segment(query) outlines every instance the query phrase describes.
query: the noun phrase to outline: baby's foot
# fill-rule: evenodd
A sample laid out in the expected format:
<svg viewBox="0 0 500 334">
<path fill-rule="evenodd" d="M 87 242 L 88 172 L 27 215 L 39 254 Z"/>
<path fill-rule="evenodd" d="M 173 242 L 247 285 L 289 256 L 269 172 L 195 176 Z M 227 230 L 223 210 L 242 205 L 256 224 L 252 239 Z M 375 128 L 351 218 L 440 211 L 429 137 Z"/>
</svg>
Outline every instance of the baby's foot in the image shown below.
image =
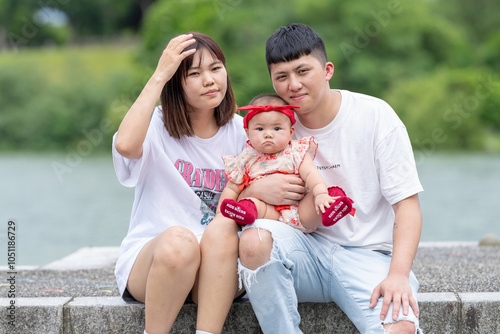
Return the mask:
<svg viewBox="0 0 500 334">
<path fill-rule="evenodd" d="M 252 224 L 256 220 L 257 216 L 257 209 L 253 201 L 248 199 L 243 199 L 237 202 L 231 199 L 225 199 L 221 205 L 221 212 L 223 216 L 234 220 L 237 224 L 241 225 L 245 225 Z"/>
<path fill-rule="evenodd" d="M 322 224 L 325 226 L 331 226 L 338 222 L 342 218 L 348 214 L 354 215 L 354 210 L 352 206 L 353 201 L 349 198 L 346 195 L 342 188 L 336 186 L 328 187 L 328 192 L 329 196 L 334 197 L 340 197 L 324 211 L 326 212 L 322 214 Z"/>
</svg>

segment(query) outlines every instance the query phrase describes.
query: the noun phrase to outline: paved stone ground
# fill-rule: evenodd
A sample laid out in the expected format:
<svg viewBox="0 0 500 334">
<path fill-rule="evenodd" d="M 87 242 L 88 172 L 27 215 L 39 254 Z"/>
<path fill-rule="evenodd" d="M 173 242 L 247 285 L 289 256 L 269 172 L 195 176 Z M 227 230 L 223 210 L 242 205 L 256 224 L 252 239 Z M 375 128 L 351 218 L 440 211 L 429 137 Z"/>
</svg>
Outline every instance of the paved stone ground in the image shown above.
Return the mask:
<svg viewBox="0 0 500 334">
<path fill-rule="evenodd" d="M 114 268 L 111 267 L 103 269 L 73 270 L 45 270 L 41 269 L 17 271 L 16 278 L 16 297 L 86 297 L 119 296 L 119 294 L 114 275 Z M 11 287 L 7 283 L 3 276 L 0 285 L 0 296 L 7 297 L 7 290 Z"/>
<path fill-rule="evenodd" d="M 487 246 L 481 247 L 457 247 L 420 247 L 417 253 L 413 266 L 413 270 L 420 284 L 420 288 L 419 292 L 453 292 L 457 293 L 466 292 L 500 292 L 500 247 Z"/>
<path fill-rule="evenodd" d="M 469 244 L 440 244 L 420 246 L 412 268 L 420 283 L 420 292 L 452 292 L 456 293 L 471 292 L 500 292 L 500 247 L 487 246 L 480 247 Z M 15 275 L 16 281 L 16 297 L 76 297 L 119 296 L 114 275 L 114 265 L 109 264 L 101 268 L 72 270 L 35 268 L 18 270 Z M 0 277 L 0 296 L 6 298 L 10 287 L 6 270 L 2 268 L 2 277 Z"/>
</svg>

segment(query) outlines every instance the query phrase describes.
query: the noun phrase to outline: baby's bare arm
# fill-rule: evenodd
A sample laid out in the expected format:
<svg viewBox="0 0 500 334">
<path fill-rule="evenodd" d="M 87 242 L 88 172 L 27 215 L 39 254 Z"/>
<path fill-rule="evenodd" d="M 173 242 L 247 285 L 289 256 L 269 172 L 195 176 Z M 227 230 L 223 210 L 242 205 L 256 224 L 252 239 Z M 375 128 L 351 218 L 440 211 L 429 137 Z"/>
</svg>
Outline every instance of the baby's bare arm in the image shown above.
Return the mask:
<svg viewBox="0 0 500 334">
<path fill-rule="evenodd" d="M 300 175 L 313 194 L 315 199 L 316 213 L 325 213 L 325 208 L 329 208 L 330 204 L 334 202 L 336 198 L 334 198 L 328 195 L 328 191 L 326 183 L 314 164 L 311 157 L 307 153 L 302 163 L 299 170 Z"/>
</svg>

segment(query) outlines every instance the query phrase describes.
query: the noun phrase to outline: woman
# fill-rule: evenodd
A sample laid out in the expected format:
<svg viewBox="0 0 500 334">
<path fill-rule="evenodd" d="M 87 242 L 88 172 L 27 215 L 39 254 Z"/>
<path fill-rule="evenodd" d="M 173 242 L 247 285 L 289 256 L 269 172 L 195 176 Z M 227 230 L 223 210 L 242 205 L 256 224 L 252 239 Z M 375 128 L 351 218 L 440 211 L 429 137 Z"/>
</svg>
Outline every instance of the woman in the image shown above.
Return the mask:
<svg viewBox="0 0 500 334">
<path fill-rule="evenodd" d="M 232 301 L 237 293 L 236 264 L 238 241 L 236 224 L 229 224 L 225 218 L 219 217 L 212 222 L 211 233 L 204 242 L 208 247 L 200 247 L 200 240 L 208 223 L 213 219 L 220 195 L 225 185 L 224 165 L 220 156 L 240 153 L 244 147 L 245 137 L 240 116 L 235 116 L 236 104 L 225 66 L 225 58 L 221 49 L 210 37 L 199 33 L 190 33 L 173 38 L 162 53 L 156 69 L 141 93 L 124 118 L 113 140 L 113 158 L 118 179 L 125 186 L 136 187 L 129 231 L 122 244 L 115 271 L 119 290 L 123 297 L 130 295 L 145 304 L 147 334 L 168 333 L 188 295 L 199 304 L 198 311 L 197 332 L 220 332 Z M 233 240 L 222 250 L 213 246 L 219 237 Z M 162 106 L 156 106 L 159 98 Z"/>
</svg>

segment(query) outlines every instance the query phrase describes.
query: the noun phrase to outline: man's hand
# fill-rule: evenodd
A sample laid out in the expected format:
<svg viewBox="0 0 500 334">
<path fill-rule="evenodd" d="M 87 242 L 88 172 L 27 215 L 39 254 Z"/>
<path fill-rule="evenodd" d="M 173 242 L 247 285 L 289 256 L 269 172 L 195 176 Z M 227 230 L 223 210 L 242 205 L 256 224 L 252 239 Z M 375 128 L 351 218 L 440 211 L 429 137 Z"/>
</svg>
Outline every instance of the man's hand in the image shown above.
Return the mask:
<svg viewBox="0 0 500 334">
<path fill-rule="evenodd" d="M 303 198 L 306 192 L 305 182 L 298 175 L 288 174 L 278 174 L 267 175 L 266 177 L 256 180 L 240 194 L 240 198 L 247 197 L 253 197 L 272 205 L 294 205 Z"/>
<path fill-rule="evenodd" d="M 392 317 L 395 322 L 397 320 L 401 304 L 403 307 L 403 314 L 408 315 L 409 311 L 409 307 L 411 307 L 416 317 L 419 317 L 419 312 L 417 303 L 413 297 L 409 281 L 409 278 L 402 275 L 390 275 L 376 287 L 371 295 L 369 308 L 374 308 L 378 301 L 379 297 L 383 296 L 383 302 L 380 316 L 381 320 L 385 320 L 391 301 L 393 304 L 393 312 Z"/>
<path fill-rule="evenodd" d="M 380 317 L 383 321 L 385 319 L 391 302 L 393 302 L 393 319 L 396 321 L 402 304 L 403 308 L 403 314 L 407 315 L 411 306 L 415 316 L 419 316 L 418 306 L 412 294 L 409 278 L 411 268 L 418 246 L 422 224 L 422 217 L 417 193 L 393 205 L 395 216 L 393 235 L 394 244 L 392 257 L 388 275 L 374 290 L 370 299 L 370 308 L 374 308 L 380 296 L 384 297 Z"/>
</svg>

